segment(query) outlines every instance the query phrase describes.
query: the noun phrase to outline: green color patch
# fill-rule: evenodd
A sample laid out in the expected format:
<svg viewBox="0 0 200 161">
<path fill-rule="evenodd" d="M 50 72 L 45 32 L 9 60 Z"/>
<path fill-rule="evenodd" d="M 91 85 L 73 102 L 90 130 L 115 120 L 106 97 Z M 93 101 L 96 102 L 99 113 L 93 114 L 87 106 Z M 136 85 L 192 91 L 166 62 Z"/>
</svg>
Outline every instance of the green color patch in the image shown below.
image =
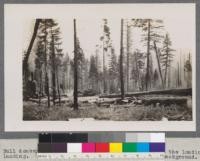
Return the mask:
<svg viewBox="0 0 200 161">
<path fill-rule="evenodd" d="M 123 152 L 137 152 L 136 145 L 136 143 L 123 143 Z"/>
</svg>

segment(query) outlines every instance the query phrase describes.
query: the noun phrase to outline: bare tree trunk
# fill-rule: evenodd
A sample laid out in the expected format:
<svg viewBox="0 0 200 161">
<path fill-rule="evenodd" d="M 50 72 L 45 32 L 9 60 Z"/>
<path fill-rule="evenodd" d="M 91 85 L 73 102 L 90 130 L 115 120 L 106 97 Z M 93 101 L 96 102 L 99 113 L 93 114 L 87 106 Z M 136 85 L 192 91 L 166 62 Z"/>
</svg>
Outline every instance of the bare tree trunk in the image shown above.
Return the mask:
<svg viewBox="0 0 200 161">
<path fill-rule="evenodd" d="M 156 55 L 157 62 L 159 70 L 160 77 L 161 79 L 162 86 L 164 89 L 164 85 L 162 73 L 160 64 L 160 60 L 158 55 L 158 51 L 155 40 L 154 43 L 154 47 Z"/>
<path fill-rule="evenodd" d="M 135 61 L 136 73 L 137 74 L 135 83 L 136 85 L 136 90 L 140 89 L 139 88 L 140 72 L 138 66 L 138 55 L 137 52 L 134 56 Z"/>
<path fill-rule="evenodd" d="M 78 110 L 78 69 L 77 54 L 77 43 L 76 28 L 76 19 L 74 19 L 74 110 Z"/>
<path fill-rule="evenodd" d="M 149 82 L 150 81 L 149 76 L 149 63 L 150 49 L 150 18 L 148 21 L 148 31 L 147 35 L 148 33 L 147 42 L 147 62 L 146 75 L 146 79 L 145 83 L 146 87 L 146 92 L 148 90 Z"/>
<path fill-rule="evenodd" d="M 46 89 L 45 87 L 46 91 L 45 89 L 48 99 L 48 107 L 50 107 L 50 102 L 49 87 L 49 80 L 48 76 L 47 61 L 47 34 L 46 23 L 46 19 L 45 21 L 45 48 L 44 46 L 45 50 L 45 79 Z"/>
<path fill-rule="evenodd" d="M 129 52 L 130 44 L 129 45 L 130 41 L 129 43 L 130 40 L 130 27 L 128 25 L 128 20 L 127 22 L 127 93 L 129 90 L 129 58 L 130 52 L 129 54 L 130 50 Z"/>
<path fill-rule="evenodd" d="M 123 19 L 121 19 L 121 38 L 120 42 L 121 40 L 120 45 L 120 74 L 121 88 L 121 99 L 123 100 L 125 95 L 124 92 L 124 80 L 123 76 L 124 78 L 123 71 L 123 27 L 124 23 L 123 25 Z"/>
<path fill-rule="evenodd" d="M 56 74 L 55 76 L 56 72 L 55 74 L 56 70 L 55 59 L 55 54 L 54 41 L 54 37 L 52 33 L 52 82 L 53 96 L 53 105 L 55 105 L 56 95 Z"/>
<path fill-rule="evenodd" d="M 105 71 L 105 57 L 104 44 L 104 39 L 103 41 L 103 93 L 106 93 L 106 79 L 105 76 L 106 78 Z"/>
</svg>

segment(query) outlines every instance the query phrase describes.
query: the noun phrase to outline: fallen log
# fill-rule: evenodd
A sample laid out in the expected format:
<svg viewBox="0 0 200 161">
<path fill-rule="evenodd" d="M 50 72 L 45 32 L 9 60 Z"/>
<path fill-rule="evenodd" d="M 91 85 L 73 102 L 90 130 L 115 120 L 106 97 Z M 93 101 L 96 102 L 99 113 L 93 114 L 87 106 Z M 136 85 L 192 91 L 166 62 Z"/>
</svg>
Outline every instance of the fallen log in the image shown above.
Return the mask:
<svg viewBox="0 0 200 161">
<path fill-rule="evenodd" d="M 183 89 L 175 89 L 161 90 L 149 91 L 139 92 L 129 93 L 125 94 L 125 97 L 129 97 L 145 95 L 150 95 L 154 94 L 159 95 L 171 95 L 186 96 L 192 96 L 192 88 L 185 88 Z M 101 98 L 117 98 L 122 96 L 119 94 L 111 94 L 109 95 L 104 95 L 98 96 Z"/>
<path fill-rule="evenodd" d="M 182 97 L 176 98 L 177 97 L 173 98 L 164 97 L 166 98 L 159 98 L 161 97 L 156 98 L 152 97 L 154 98 L 150 98 L 144 99 L 146 98 L 141 99 L 143 104 L 146 105 L 152 105 L 152 103 L 155 107 L 158 102 L 160 105 L 164 105 L 168 106 L 172 104 L 176 104 L 182 106 L 186 106 L 187 104 L 187 98 L 180 98 Z"/>
</svg>

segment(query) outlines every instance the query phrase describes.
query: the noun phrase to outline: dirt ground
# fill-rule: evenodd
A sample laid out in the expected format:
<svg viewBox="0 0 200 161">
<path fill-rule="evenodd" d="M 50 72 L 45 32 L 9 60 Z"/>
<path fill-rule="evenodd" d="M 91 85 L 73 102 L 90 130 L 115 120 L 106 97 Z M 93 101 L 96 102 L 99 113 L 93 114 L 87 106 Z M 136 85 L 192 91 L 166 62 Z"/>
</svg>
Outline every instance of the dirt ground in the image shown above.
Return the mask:
<svg viewBox="0 0 200 161">
<path fill-rule="evenodd" d="M 178 105 L 173 104 L 167 106 L 161 105 L 157 106 L 153 105 L 144 105 L 132 104 L 131 106 L 126 104 L 122 105 L 118 105 L 112 104 L 108 106 L 110 107 L 104 106 L 100 106 L 95 103 L 95 101 L 85 101 L 87 98 L 83 98 L 79 103 L 79 110 L 74 111 L 72 107 L 73 106 L 71 102 L 63 103 L 60 107 L 59 105 L 51 106 L 49 109 L 44 101 L 40 106 L 37 102 L 30 101 L 24 102 L 23 113 L 23 120 L 58 120 L 67 121 L 73 118 L 81 118 L 82 122 L 85 119 L 91 118 L 97 120 L 103 120 L 124 121 L 163 121 L 180 120 L 184 120 L 188 121 L 192 120 L 192 112 L 186 108 Z"/>
</svg>

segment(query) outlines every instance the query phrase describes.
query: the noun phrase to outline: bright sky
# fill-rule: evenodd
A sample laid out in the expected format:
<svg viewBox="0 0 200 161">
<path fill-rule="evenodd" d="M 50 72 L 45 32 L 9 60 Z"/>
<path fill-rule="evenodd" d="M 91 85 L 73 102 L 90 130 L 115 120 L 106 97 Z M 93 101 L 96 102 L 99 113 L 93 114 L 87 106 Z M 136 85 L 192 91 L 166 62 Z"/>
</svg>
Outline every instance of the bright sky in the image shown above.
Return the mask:
<svg viewBox="0 0 200 161">
<path fill-rule="evenodd" d="M 164 32 L 168 32 L 170 36 L 172 43 L 173 48 L 177 50 L 189 50 L 194 53 L 194 44 L 195 40 L 194 33 L 194 20 L 189 17 L 178 17 L 174 16 L 174 18 L 164 19 Z M 77 19 L 77 35 L 80 41 L 81 46 L 86 54 L 88 56 L 95 53 L 95 47 L 97 44 L 101 44 L 100 37 L 103 33 L 103 23 L 102 19 Z M 57 19 L 61 29 L 61 35 L 63 43 L 62 48 L 64 49 L 64 53 L 69 53 L 72 57 L 72 52 L 74 47 L 73 44 L 73 19 Z M 108 24 L 110 28 L 113 45 L 117 53 L 119 54 L 120 42 L 120 19 L 108 19 Z M 132 34 L 134 42 L 134 46 L 141 48 L 142 43 L 140 41 L 141 38 L 138 33 Z M 24 30 L 29 33 L 24 34 L 29 40 L 30 31 L 33 27 L 34 21 L 30 19 L 29 23 L 26 23 L 27 30 Z M 27 49 L 27 44 L 25 44 L 24 49 Z"/>
<path fill-rule="evenodd" d="M 194 26 L 194 20 L 189 17 L 185 16 L 179 17 L 174 16 L 169 18 L 163 19 L 164 21 L 165 31 L 163 32 L 168 32 L 170 36 L 172 43 L 174 49 L 178 50 L 182 49 L 183 50 L 189 50 L 194 53 L 194 41 L 195 43 L 194 31 L 195 27 Z M 103 23 L 102 19 L 77 19 L 77 35 L 80 41 L 82 47 L 84 51 L 88 56 L 95 53 L 95 47 L 97 44 L 101 44 L 100 40 L 99 40 L 101 35 L 103 34 Z M 56 21 L 60 24 L 62 35 L 63 44 L 62 46 L 64 50 L 65 54 L 67 51 L 71 56 L 73 49 L 73 20 L 71 19 L 69 20 L 59 19 Z M 113 45 L 117 53 L 119 54 L 120 44 L 120 19 L 108 19 L 108 24 L 110 28 L 111 34 L 111 38 L 113 42 Z M 136 32 L 134 36 L 134 34 L 132 35 L 134 40 L 134 46 L 138 46 L 138 48 L 141 48 L 141 43 L 140 41 L 141 37 Z"/>
</svg>

